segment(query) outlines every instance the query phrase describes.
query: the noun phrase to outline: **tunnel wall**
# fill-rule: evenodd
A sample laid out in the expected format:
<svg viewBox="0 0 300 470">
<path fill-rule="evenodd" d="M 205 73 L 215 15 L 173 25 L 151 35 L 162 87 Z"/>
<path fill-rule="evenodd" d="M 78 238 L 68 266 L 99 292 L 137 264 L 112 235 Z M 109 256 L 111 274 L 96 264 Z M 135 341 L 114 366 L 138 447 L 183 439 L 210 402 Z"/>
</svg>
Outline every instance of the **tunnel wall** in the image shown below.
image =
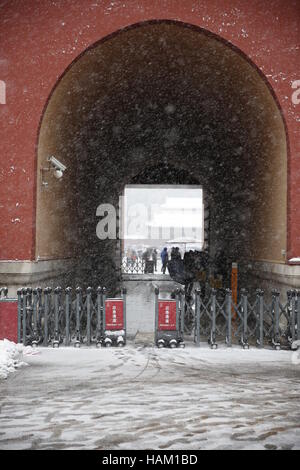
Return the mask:
<svg viewBox="0 0 300 470">
<path fill-rule="evenodd" d="M 161 2 L 150 2 L 146 0 L 115 2 L 104 1 L 100 3 L 88 0 L 83 4 L 78 0 L 65 0 L 56 5 L 45 0 L 21 2 L 13 1 L 2 4 L 0 23 L 0 79 L 6 82 L 6 105 L 0 105 L 1 152 L 0 197 L 2 215 L 0 229 L 0 260 L 21 263 L 25 260 L 36 261 L 36 225 L 37 163 L 37 145 L 42 115 L 52 90 L 59 78 L 76 57 L 97 41 L 114 32 L 129 25 L 143 21 L 164 19 L 177 20 L 198 26 L 216 34 L 240 50 L 255 63 L 274 91 L 285 120 L 288 139 L 288 174 L 287 260 L 300 256 L 300 167 L 298 155 L 300 151 L 299 106 L 292 102 L 292 82 L 298 79 L 299 51 L 299 2 L 295 0 L 275 0 L 267 2 L 259 0 L 248 2 L 240 0 L 225 1 L 215 0 L 189 1 L 173 0 Z M 5 272 L 5 262 L 1 271 Z"/>
<path fill-rule="evenodd" d="M 44 191 L 38 173 L 37 206 L 37 259 L 65 258 L 77 252 L 76 241 L 83 236 L 75 232 L 79 226 L 88 228 L 85 238 L 90 243 L 95 238 L 96 208 L 101 203 L 116 203 L 124 185 L 130 183 L 131 175 L 149 167 L 151 160 L 155 166 L 164 160 L 172 167 L 192 167 L 195 177 L 201 178 L 202 187 L 221 193 L 214 203 L 218 224 L 213 230 L 236 251 L 238 245 L 252 239 L 247 251 L 248 258 L 282 262 L 286 251 L 287 191 L 287 150 L 285 129 L 278 107 L 268 88 L 254 67 L 239 54 L 205 33 L 177 23 L 144 24 L 124 31 L 89 50 L 68 70 L 52 94 L 42 121 L 38 150 L 38 168 L 45 166 L 48 155 L 58 155 L 69 169 L 63 181 L 48 178 L 50 187 Z M 174 103 L 173 119 L 162 111 L 168 103 Z M 81 197 L 84 201 L 77 216 L 73 210 Z M 84 223 L 80 215 L 89 213 L 91 218 Z M 98 172 L 100 185 L 93 176 Z M 224 207 L 224 199 L 232 204 Z"/>
</svg>

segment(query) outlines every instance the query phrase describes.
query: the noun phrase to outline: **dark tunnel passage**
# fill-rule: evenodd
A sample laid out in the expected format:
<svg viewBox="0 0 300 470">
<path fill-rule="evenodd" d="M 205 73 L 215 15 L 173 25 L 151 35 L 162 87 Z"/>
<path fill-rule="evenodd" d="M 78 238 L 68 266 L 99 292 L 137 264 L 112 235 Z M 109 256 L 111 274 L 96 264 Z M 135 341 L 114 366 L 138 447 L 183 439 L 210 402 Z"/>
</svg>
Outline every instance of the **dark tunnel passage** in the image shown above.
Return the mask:
<svg viewBox="0 0 300 470">
<path fill-rule="evenodd" d="M 205 189 L 209 202 L 211 222 L 210 247 L 213 256 L 215 249 L 224 248 L 231 259 L 246 263 L 250 260 L 269 260 L 282 262 L 286 244 L 286 139 L 283 121 L 275 100 L 265 82 L 255 68 L 237 51 L 203 31 L 180 23 L 163 21 L 143 24 L 120 32 L 85 52 L 68 70 L 57 85 L 46 108 L 41 127 L 38 150 L 38 166 L 42 166 L 49 155 L 54 155 L 66 164 L 68 170 L 61 181 L 49 180 L 48 190 L 43 190 L 38 173 L 36 259 L 63 259 L 74 258 L 80 261 L 75 277 L 84 285 L 105 284 L 111 289 L 117 288 L 120 278 L 120 262 L 116 240 L 101 241 L 96 236 L 96 211 L 99 204 L 108 203 L 118 206 L 118 200 L 126 184 L 199 184 Z"/>
</svg>

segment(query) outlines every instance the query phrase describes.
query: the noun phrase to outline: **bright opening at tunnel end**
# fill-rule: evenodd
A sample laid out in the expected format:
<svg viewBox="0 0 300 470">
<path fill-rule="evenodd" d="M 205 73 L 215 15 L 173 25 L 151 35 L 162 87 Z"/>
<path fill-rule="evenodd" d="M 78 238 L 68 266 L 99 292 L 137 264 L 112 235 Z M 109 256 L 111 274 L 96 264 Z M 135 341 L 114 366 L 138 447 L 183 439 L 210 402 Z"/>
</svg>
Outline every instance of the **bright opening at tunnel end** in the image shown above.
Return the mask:
<svg viewBox="0 0 300 470">
<path fill-rule="evenodd" d="M 164 243 L 173 238 L 191 239 L 190 244 L 194 243 L 196 248 L 202 249 L 204 242 L 204 212 L 203 191 L 201 187 L 194 186 L 160 185 L 126 185 L 124 195 L 119 198 L 119 204 L 117 208 L 110 204 L 105 203 L 98 206 L 96 213 L 101 218 L 96 227 L 97 236 L 100 240 L 120 238 L 125 241 L 125 246 L 131 243 L 138 242 Z M 118 212 L 120 221 L 118 231 L 117 216 Z"/>
</svg>

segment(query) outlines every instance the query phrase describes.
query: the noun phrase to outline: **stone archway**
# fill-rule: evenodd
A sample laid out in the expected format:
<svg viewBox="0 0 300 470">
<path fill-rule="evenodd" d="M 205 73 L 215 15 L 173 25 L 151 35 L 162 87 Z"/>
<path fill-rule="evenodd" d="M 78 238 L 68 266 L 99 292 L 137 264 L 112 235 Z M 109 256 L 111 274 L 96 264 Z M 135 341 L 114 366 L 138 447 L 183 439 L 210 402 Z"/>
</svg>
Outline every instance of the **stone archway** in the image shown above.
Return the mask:
<svg viewBox="0 0 300 470">
<path fill-rule="evenodd" d="M 41 125 L 38 146 L 38 168 L 44 167 L 48 155 L 55 155 L 69 167 L 62 181 L 50 179 L 47 192 L 42 189 L 41 175 L 38 171 L 37 196 L 37 226 L 36 253 L 37 259 L 83 259 L 78 277 L 88 283 L 93 271 L 96 280 L 107 283 L 106 278 L 115 278 L 116 268 L 114 258 L 115 244 L 112 240 L 100 244 L 95 235 L 97 205 L 104 202 L 117 204 L 120 189 L 148 165 L 164 164 L 191 170 L 204 180 L 214 197 L 215 235 L 242 261 L 265 261 L 280 263 L 285 261 L 287 234 L 287 146 L 284 122 L 274 97 L 262 76 L 243 54 L 215 36 L 199 28 L 173 21 L 144 22 L 121 31 L 96 44 L 79 57 L 68 69 L 54 89 L 45 110 Z M 96 257 L 100 260 L 96 267 L 88 261 Z"/>
</svg>

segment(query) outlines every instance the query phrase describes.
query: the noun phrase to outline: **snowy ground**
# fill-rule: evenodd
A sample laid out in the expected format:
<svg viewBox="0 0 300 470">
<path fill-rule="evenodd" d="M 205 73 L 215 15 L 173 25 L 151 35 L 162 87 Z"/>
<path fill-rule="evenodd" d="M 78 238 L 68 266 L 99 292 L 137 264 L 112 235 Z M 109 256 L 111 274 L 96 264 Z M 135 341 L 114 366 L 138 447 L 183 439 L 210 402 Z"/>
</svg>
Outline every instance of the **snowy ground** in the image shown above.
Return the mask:
<svg viewBox="0 0 300 470">
<path fill-rule="evenodd" d="M 300 449 L 300 362 L 298 357 L 287 351 L 261 351 L 254 349 L 247 351 L 235 348 L 212 351 L 206 347 L 199 349 L 191 346 L 183 350 L 160 350 L 149 348 L 138 348 L 131 345 L 123 349 L 40 349 L 40 355 L 25 357 L 30 366 L 22 369 L 0 382 L 1 425 L 0 430 L 0 449 L 227 449 L 274 449 Z"/>
<path fill-rule="evenodd" d="M 14 343 L 7 340 L 0 340 L 0 379 L 6 379 L 10 373 L 13 373 L 17 369 L 27 364 L 23 362 L 23 353 L 24 349 L 28 351 L 28 348 L 25 348 L 21 345 L 17 345 Z"/>
</svg>

